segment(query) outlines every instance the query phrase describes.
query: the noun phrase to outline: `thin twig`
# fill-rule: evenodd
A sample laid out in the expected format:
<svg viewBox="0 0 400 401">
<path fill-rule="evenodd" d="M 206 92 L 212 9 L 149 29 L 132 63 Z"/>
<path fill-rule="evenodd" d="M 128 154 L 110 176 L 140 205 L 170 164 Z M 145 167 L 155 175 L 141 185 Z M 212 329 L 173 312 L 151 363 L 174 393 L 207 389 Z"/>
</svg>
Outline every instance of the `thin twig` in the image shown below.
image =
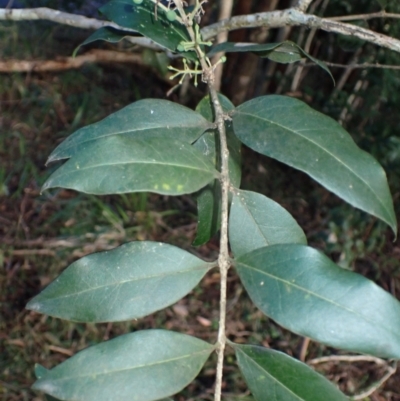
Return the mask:
<svg viewBox="0 0 400 401">
<path fill-rule="evenodd" d="M 208 40 L 216 36 L 222 32 L 245 28 L 254 28 L 258 27 L 279 28 L 286 26 L 305 26 L 311 28 L 321 29 L 325 31 L 356 37 L 364 41 L 399 52 L 400 52 L 400 40 L 352 24 L 348 24 L 336 19 L 341 17 L 325 18 L 320 18 L 314 15 L 306 14 L 295 8 L 290 8 L 285 10 L 273 11 L 232 17 L 203 28 L 202 33 L 204 40 Z M 62 12 L 42 7 L 44 8 L 22 9 L 0 9 L 0 20 L 11 20 L 15 21 L 32 20 L 47 20 L 80 28 L 87 29 L 98 29 L 104 26 L 109 26 L 129 32 L 131 30 L 106 21 L 100 21 L 95 19 Z M 162 49 L 147 38 L 137 37 L 126 37 L 131 42 L 142 46 Z M 380 13 L 369 14 L 372 15 L 391 18 L 400 18 L 398 14 Z M 348 20 L 354 19 L 354 16 L 346 16 Z"/>
<path fill-rule="evenodd" d="M 120 26 L 112 22 L 108 21 L 97 20 L 97 19 L 60 11 L 44 7 L 37 8 L 15 9 L 0 9 L 0 20 L 20 21 L 39 20 L 45 20 L 55 22 L 61 24 L 83 29 L 97 30 L 103 27 L 111 27 L 120 30 L 126 31 L 128 34 L 136 31 Z M 163 50 L 163 48 L 148 38 L 135 36 L 128 36 L 124 39 L 134 44 L 152 49 Z"/>
<path fill-rule="evenodd" d="M 336 361 L 345 362 L 370 362 L 374 363 L 379 366 L 385 366 L 387 370 L 386 374 L 382 378 L 372 385 L 367 389 L 361 393 L 351 397 L 349 397 L 353 400 L 362 400 L 369 396 L 379 389 L 392 375 L 396 373 L 397 369 L 397 362 L 393 362 L 392 366 L 383 359 L 371 356 L 357 355 L 358 356 L 350 355 L 334 355 L 332 356 L 322 357 L 313 359 L 307 362 L 307 364 L 312 365 L 329 362 L 338 362 Z"/>
<path fill-rule="evenodd" d="M 14 256 L 21 256 L 36 255 L 49 256 L 53 257 L 56 255 L 55 251 L 50 250 L 46 249 L 20 249 L 16 250 L 12 250 L 11 253 Z"/>
<path fill-rule="evenodd" d="M 299 87 L 305 65 L 305 61 L 302 61 L 296 70 L 291 86 L 291 92 L 295 92 Z M 316 34 L 317 29 L 313 28 L 308 35 L 308 36 L 304 45 L 304 50 L 308 53 L 310 53 L 311 44 Z M 320 13 L 322 16 L 325 11 L 328 4 L 329 0 L 324 0 L 321 7 Z M 314 3 L 310 10 L 310 12 L 314 13 L 316 9 L 319 5 L 322 0 L 320 0 Z"/>
<path fill-rule="evenodd" d="M 301 348 L 299 355 L 299 360 L 303 362 L 305 361 L 310 341 L 310 338 L 306 337 L 304 337 Z"/>
<path fill-rule="evenodd" d="M 341 68 L 361 69 L 368 68 L 387 69 L 396 70 L 400 70 L 400 65 L 393 65 L 374 63 L 348 64 L 343 64 L 328 62 L 324 61 L 325 64 L 330 67 Z M 313 67 L 318 66 L 314 63 L 308 63 L 304 65 L 306 66 L 304 67 Z"/>
<path fill-rule="evenodd" d="M 37 8 L 13 9 L 0 9 L 0 19 L 3 20 L 22 21 L 31 20 L 46 20 L 79 28 L 95 30 L 106 26 L 110 26 L 119 29 L 124 29 L 124 30 L 133 32 L 135 31 L 123 28 L 116 24 L 108 21 L 103 21 L 75 14 L 59 11 L 45 7 L 41 7 Z"/>
<path fill-rule="evenodd" d="M 312 2 L 314 0 L 298 0 L 297 4 L 296 4 L 295 8 L 302 12 L 305 12 Z"/>
<path fill-rule="evenodd" d="M 233 5 L 233 0 L 225 0 L 221 2 L 221 6 L 218 20 L 222 20 L 230 18 L 231 16 Z M 215 69 L 214 74 L 214 88 L 218 91 L 220 90 L 224 65 L 224 63 L 220 63 Z M 218 34 L 217 38 L 216 43 L 222 43 L 228 41 L 228 31 L 225 31 Z M 213 58 L 213 63 L 217 63 L 218 60 L 226 54 L 221 52 L 216 54 Z"/>
<path fill-rule="evenodd" d="M 361 393 L 356 395 L 357 396 L 349 397 L 353 400 L 362 400 L 370 396 L 371 395 L 380 388 L 381 388 L 384 383 L 392 376 L 396 373 L 397 369 L 397 364 L 395 361 L 393 366 L 387 365 L 388 370 L 384 376 L 377 382 L 368 388 L 368 389 Z"/>
<path fill-rule="evenodd" d="M 378 18 L 383 18 L 400 19 L 400 14 L 392 13 L 388 13 L 384 11 L 380 12 L 354 15 L 346 16 L 329 17 L 329 19 L 337 21 L 349 21 L 362 20 L 366 20 Z"/>
<path fill-rule="evenodd" d="M 87 63 L 130 63 L 144 65 L 143 60 L 140 54 L 131 53 L 127 53 L 116 51 L 97 49 L 93 49 L 82 55 L 74 57 L 59 57 L 54 60 L 15 60 L 15 59 L 0 61 L 0 73 L 21 72 L 27 72 L 60 71 L 80 68 Z"/>
<path fill-rule="evenodd" d="M 314 15 L 305 14 L 294 8 L 290 9 L 239 16 L 233 17 L 227 20 L 221 21 L 203 28 L 202 32 L 205 41 L 215 36 L 220 32 L 226 30 L 230 31 L 235 29 L 262 27 L 277 28 L 285 26 L 306 26 L 310 28 L 315 28 L 330 32 L 356 37 L 364 41 L 399 52 L 400 52 L 400 40 L 351 24 L 349 24 L 327 18 L 321 18 Z"/>
<path fill-rule="evenodd" d="M 308 362 L 306 363 L 311 365 L 329 362 L 335 361 L 346 362 L 372 362 L 378 365 L 386 365 L 386 361 L 380 358 L 375 357 L 371 356 L 357 355 L 332 355 L 330 356 L 329 356 L 317 358 L 307 361 Z"/>
</svg>

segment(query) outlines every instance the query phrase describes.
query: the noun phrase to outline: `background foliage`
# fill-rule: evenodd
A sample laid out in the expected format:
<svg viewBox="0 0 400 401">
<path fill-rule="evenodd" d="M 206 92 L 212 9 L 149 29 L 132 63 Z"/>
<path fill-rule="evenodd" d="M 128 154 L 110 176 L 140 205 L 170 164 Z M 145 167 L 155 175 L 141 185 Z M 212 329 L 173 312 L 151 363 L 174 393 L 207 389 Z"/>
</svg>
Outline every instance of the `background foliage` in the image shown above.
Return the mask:
<svg viewBox="0 0 400 401">
<path fill-rule="evenodd" d="M 0 261 L 3 267 L 0 274 L 2 318 L 0 322 L 0 387 L 5 400 L 30 400 L 38 396 L 28 389 L 33 380 L 32 363 L 46 359 L 51 367 L 77 350 L 127 331 L 155 326 L 191 332 L 207 341 L 208 327 L 216 325 L 217 277 L 210 277 L 197 289 L 194 297 L 189 295 L 177 305 L 138 322 L 105 325 L 75 324 L 34 314 L 23 309 L 25 303 L 74 259 L 97 250 L 108 249 L 128 240 L 143 239 L 160 240 L 189 248 L 195 234 L 194 218 L 195 205 L 189 197 L 167 199 L 162 196 L 138 194 L 97 198 L 68 191 L 39 196 L 39 189 L 51 171 L 43 169 L 48 152 L 63 138 L 78 128 L 100 119 L 134 100 L 150 97 L 164 98 L 170 86 L 155 55 L 147 52 L 144 57 L 151 65 L 86 65 L 78 71 L 35 74 L 1 74 L 0 79 L 0 188 Z M 340 120 L 362 148 L 374 154 L 387 171 L 395 203 L 399 207 L 399 178 L 398 100 L 399 72 L 373 69 L 348 71 L 332 68 L 337 84 L 334 88 L 328 75 L 314 67 L 306 67 L 304 77 L 296 88 L 292 85 L 297 66 L 283 66 L 247 55 L 232 55 L 227 64 L 222 90 L 237 103 L 264 93 L 290 93 L 304 99 L 314 107 Z M 279 163 L 244 150 L 244 188 L 261 192 L 287 207 L 307 233 L 310 244 L 324 250 L 342 265 L 366 275 L 394 294 L 399 284 L 399 248 L 392 242 L 392 235 L 384 225 L 343 203 L 299 172 L 291 171 Z M 48 59 L 58 55 L 69 56 L 77 44 L 87 37 L 87 32 L 47 23 L 30 22 L 21 24 L 2 23 L 0 27 L 1 58 Z M 303 341 L 271 323 L 251 305 L 234 278 L 229 281 L 231 300 L 228 332 L 234 341 L 264 343 L 298 357 L 301 352 Z M 346 63 L 353 61 L 399 64 L 399 56 L 392 52 L 318 32 L 309 51 L 314 56 L 327 61 Z M 381 373 L 365 363 L 351 368 L 328 365 L 323 367 L 326 374 L 350 394 L 372 381 Z M 290 39 L 302 45 L 310 32 L 296 29 L 231 33 L 236 41 Z M 339 15 L 379 10 L 379 5 L 370 1 L 351 2 L 332 0 L 327 3 L 324 15 Z M 40 5 L 94 14 L 92 6 L 103 2 L 77 2 L 42 1 Z M 182 396 L 183 400 L 210 387 L 214 374 L 207 366 L 199 378 Z M 172 99 L 193 107 L 204 94 L 202 86 L 173 94 Z M 236 13 L 256 11 L 270 7 L 270 1 L 236 1 Z M 393 21 L 373 20 L 366 23 L 375 30 L 398 36 L 399 24 Z M 399 400 L 396 375 L 374 399 Z M 237 393 L 246 389 L 241 379 L 233 373 L 227 376 L 224 391 Z M 310 343 L 307 358 L 334 352 L 326 347 Z M 212 243 L 197 251 L 212 259 L 216 251 Z M 93 47 L 117 48 L 123 51 L 131 50 L 127 44 L 113 46 L 94 43 Z M 390 4 L 390 11 L 399 12 L 400 7 L 394 2 Z M 279 0 L 276 7 L 285 8 L 288 2 Z M 27 7 L 39 3 L 26 1 Z M 210 8 L 215 9 L 215 2 L 210 2 Z M 319 2 L 319 11 L 325 2 Z"/>
</svg>

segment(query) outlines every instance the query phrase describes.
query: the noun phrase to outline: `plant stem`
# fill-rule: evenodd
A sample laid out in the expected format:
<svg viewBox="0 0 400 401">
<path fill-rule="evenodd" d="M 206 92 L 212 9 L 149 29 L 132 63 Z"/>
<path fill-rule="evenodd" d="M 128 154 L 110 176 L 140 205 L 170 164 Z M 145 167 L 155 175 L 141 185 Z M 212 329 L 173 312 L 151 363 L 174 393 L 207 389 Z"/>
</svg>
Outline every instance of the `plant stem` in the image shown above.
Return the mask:
<svg viewBox="0 0 400 401">
<path fill-rule="evenodd" d="M 215 122 L 219 136 L 220 142 L 221 161 L 220 172 L 221 194 L 221 218 L 220 241 L 220 250 L 218 259 L 218 263 L 220 271 L 220 306 L 219 327 L 216 347 L 217 355 L 216 380 L 214 394 L 214 401 L 221 401 L 224 360 L 224 354 L 226 343 L 226 314 L 227 292 L 227 277 L 230 264 L 228 241 L 228 225 L 229 191 L 230 183 L 228 163 L 229 157 L 225 125 L 225 115 L 219 100 L 217 91 L 214 86 L 215 76 L 215 68 L 211 66 L 200 46 L 197 42 L 197 38 L 193 28 L 193 21 L 189 21 L 185 13 L 181 0 L 177 0 L 175 3 L 177 7 L 191 39 L 195 44 L 194 48 L 196 52 L 202 68 L 203 74 L 203 80 L 208 87 L 215 116 Z"/>
<path fill-rule="evenodd" d="M 221 154 L 221 175 L 220 179 L 221 187 L 221 220 L 220 243 L 220 251 L 218 261 L 220 272 L 220 308 L 219 327 L 217 343 L 217 353 L 218 355 L 214 401 L 220 401 L 221 397 L 224 359 L 224 353 L 226 342 L 226 314 L 227 292 L 227 277 L 230 264 L 229 260 L 228 237 L 228 224 L 229 190 L 230 181 L 229 176 L 228 162 L 229 154 L 226 135 L 224 115 L 217 93 L 212 83 L 208 85 L 213 107 L 215 112 L 217 128 L 219 133 Z"/>
</svg>

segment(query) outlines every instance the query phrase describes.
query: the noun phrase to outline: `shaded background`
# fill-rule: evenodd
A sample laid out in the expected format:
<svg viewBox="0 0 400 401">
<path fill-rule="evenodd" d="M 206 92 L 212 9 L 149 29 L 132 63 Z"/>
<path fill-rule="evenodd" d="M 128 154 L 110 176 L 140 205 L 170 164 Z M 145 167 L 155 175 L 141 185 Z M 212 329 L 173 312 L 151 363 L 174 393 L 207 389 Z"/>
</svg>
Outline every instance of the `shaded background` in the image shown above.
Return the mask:
<svg viewBox="0 0 400 401">
<path fill-rule="evenodd" d="M 97 42 L 82 49 L 79 54 L 100 49 L 140 55 L 134 63 L 104 63 L 86 64 L 80 68 L 54 72 L 0 73 L 0 398 L 7 401 L 42 400 L 42 396 L 31 391 L 34 362 L 50 368 L 81 349 L 125 332 L 150 327 L 162 327 L 194 335 L 209 341 L 215 341 L 218 318 L 218 273 L 209 274 L 194 291 L 175 305 L 140 321 L 108 324 L 75 324 L 23 310 L 26 302 L 59 274 L 70 263 L 86 254 L 111 248 L 131 240 L 157 240 L 177 245 L 213 260 L 218 253 L 218 237 L 199 248 L 190 247 L 196 233 L 196 204 L 190 195 L 173 198 L 151 194 L 134 194 L 96 197 L 65 190 L 40 194 L 40 187 L 56 166 L 45 167 L 46 158 L 54 147 L 65 137 L 81 127 L 101 119 L 135 100 L 151 97 L 164 98 L 174 84 L 167 78 L 166 67 L 170 61 L 162 55 L 142 50 L 124 42 L 114 45 Z M 341 122 L 361 148 L 373 154 L 385 168 L 399 217 L 400 169 L 399 105 L 400 70 L 331 68 L 336 81 L 335 87 L 327 73 L 317 67 L 299 64 L 280 65 L 250 54 L 229 55 L 221 90 L 237 105 L 255 96 L 276 93 L 294 96 Z M 243 188 L 258 191 L 279 202 L 291 212 L 307 234 L 310 244 L 330 255 L 341 266 L 360 272 L 399 298 L 400 280 L 400 248 L 387 227 L 376 219 L 347 205 L 303 174 L 244 148 L 243 157 Z M 228 335 L 231 340 L 269 346 L 307 360 L 324 355 L 335 355 L 341 352 L 293 335 L 271 322 L 252 305 L 232 271 L 229 280 Z M 240 30 L 230 33 L 230 41 L 275 42 L 287 39 L 293 40 L 321 60 L 343 64 L 368 62 L 399 65 L 399 54 L 354 39 L 298 28 Z M 70 57 L 73 51 L 91 32 L 50 23 L 26 21 L 22 23 L 0 22 L 0 60 L 51 60 L 61 56 Z M 383 374 L 380 368 L 366 362 L 353 364 L 328 363 L 317 367 L 349 395 L 360 392 Z M 333 16 L 379 11 L 381 7 L 377 1 L 314 0 L 309 11 L 319 15 Z M 107 1 L 17 0 L 13 5 L 32 7 L 44 6 L 99 17 L 96 8 Z M 224 387 L 226 400 L 251 399 L 236 367 L 234 357 L 228 351 Z M 214 365 L 211 359 L 196 381 L 174 399 L 213 399 L 210 390 L 214 381 Z M 289 8 L 290 0 L 237 0 L 233 15 Z M 193 108 L 205 94 L 205 86 L 184 85 L 168 98 Z M 392 36 L 400 37 L 400 21 L 385 19 L 374 19 L 355 23 Z M 400 373 L 371 397 L 371 401 L 400 400 Z M 218 1 L 209 1 L 203 24 L 209 24 L 217 19 Z M 400 5 L 389 2 L 387 11 L 400 12 Z"/>
</svg>

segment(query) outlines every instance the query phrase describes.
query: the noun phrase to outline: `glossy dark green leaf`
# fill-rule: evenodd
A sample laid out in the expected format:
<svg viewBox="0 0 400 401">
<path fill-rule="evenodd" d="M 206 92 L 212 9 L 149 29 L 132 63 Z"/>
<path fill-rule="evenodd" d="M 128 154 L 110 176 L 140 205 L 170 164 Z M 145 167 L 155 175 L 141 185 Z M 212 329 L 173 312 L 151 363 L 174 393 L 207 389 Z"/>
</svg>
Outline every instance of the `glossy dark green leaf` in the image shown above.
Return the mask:
<svg viewBox="0 0 400 401">
<path fill-rule="evenodd" d="M 199 151 L 192 146 L 170 138 L 153 138 L 140 139 L 114 135 L 94 142 L 91 146 L 79 150 L 77 154 L 69 160 L 53 173 L 43 186 L 43 190 L 58 187 L 66 188 L 93 194 L 113 194 L 148 191 L 161 194 L 174 195 L 192 193 L 202 188 L 219 175 L 214 168 L 211 162 Z"/>
<path fill-rule="evenodd" d="M 206 243 L 217 233 L 220 228 L 221 194 L 221 188 L 219 180 L 215 180 L 200 190 L 196 197 L 198 214 L 196 237 L 193 242 L 193 246 L 199 246 Z"/>
<path fill-rule="evenodd" d="M 229 220 L 229 240 L 232 251 L 236 257 L 265 246 L 283 243 L 293 243 L 306 244 L 307 240 L 303 231 L 292 216 L 282 207 L 274 201 L 260 194 L 248 191 L 235 190 L 232 201 Z"/>
<path fill-rule="evenodd" d="M 157 19 L 155 13 L 156 6 L 154 2 L 150 0 L 143 0 L 142 4 L 137 4 L 130 0 L 112 0 L 100 8 L 100 11 L 109 19 L 121 26 L 132 29 L 149 38 L 158 44 L 176 53 L 179 44 L 183 41 L 190 41 L 190 38 L 184 25 L 176 21 L 170 21 L 167 17 L 166 13 L 162 10 L 160 6 L 157 7 Z M 194 52 L 181 53 L 190 59 L 197 59 Z"/>
<path fill-rule="evenodd" d="M 127 137 L 142 139 L 153 137 L 162 138 L 169 138 L 179 140 L 183 142 L 192 143 L 201 136 L 204 131 L 210 128 L 210 122 L 205 119 L 202 115 L 188 108 L 169 101 L 157 99 L 144 99 L 131 104 L 107 117 L 99 122 L 92 124 L 80 129 L 66 139 L 53 151 L 48 160 L 48 163 L 57 160 L 69 158 L 84 150 L 100 139 L 116 136 Z"/>
<path fill-rule="evenodd" d="M 216 234 L 220 227 L 220 215 L 221 189 L 219 181 L 216 180 L 202 189 L 197 195 L 198 215 L 198 224 L 196 237 L 193 243 L 194 246 L 199 246 L 209 241 L 212 236 Z M 229 169 L 232 185 L 239 186 L 241 179 L 241 143 L 234 134 L 230 120 L 225 123 L 229 152 Z M 219 157 L 216 156 L 219 151 L 219 138 L 216 130 L 212 130 L 205 133 L 194 145 L 198 149 L 211 160 L 214 165 L 219 169 Z M 210 121 L 214 121 L 215 117 L 211 105 L 209 96 L 205 96 L 199 103 L 195 110 Z M 234 105 L 223 95 L 219 94 L 219 99 L 224 111 L 228 113 L 234 109 Z"/>
<path fill-rule="evenodd" d="M 258 44 L 256 43 L 245 43 L 225 42 L 217 44 L 211 49 L 208 55 L 210 57 L 220 52 L 230 53 L 231 52 L 252 52 L 261 56 L 270 58 L 277 62 L 287 63 L 299 61 L 303 58 L 296 45 L 293 42 L 287 41 L 286 42 Z M 295 45 L 288 50 L 288 48 L 282 45 L 291 43 Z M 274 59 L 274 53 L 277 52 Z"/>
<path fill-rule="evenodd" d="M 266 43 L 262 44 L 252 43 L 230 42 L 224 42 L 214 45 L 207 54 L 210 58 L 211 57 L 218 53 L 222 52 L 226 53 L 235 52 L 252 52 L 256 53 L 262 51 L 264 52 L 271 51 L 277 48 L 282 42 L 276 43 Z"/>
<path fill-rule="evenodd" d="M 216 233 L 220 227 L 220 216 L 221 188 L 219 180 L 214 180 L 199 191 L 196 196 L 198 214 L 197 225 L 197 231 L 195 239 L 192 244 L 195 246 L 199 246 L 209 241 Z M 216 146 L 217 134 L 214 130 L 205 133 L 193 146 L 197 148 L 204 155 L 219 169 L 219 163 L 217 160 Z"/>
<path fill-rule="evenodd" d="M 109 26 L 105 26 L 100 28 L 87 38 L 80 46 L 88 44 L 98 40 L 105 41 L 112 43 L 116 43 L 120 41 L 125 37 L 130 36 L 139 36 L 139 34 L 135 32 L 126 31 Z"/>
<path fill-rule="evenodd" d="M 127 243 L 113 250 L 94 254 L 84 257 L 70 265 L 58 278 L 28 303 L 27 309 L 73 321 L 92 322 L 104 322 L 130 320 L 142 317 L 173 304 L 192 290 L 202 278 L 210 267 L 210 264 L 175 246 L 156 242 L 141 241 Z"/>
<path fill-rule="evenodd" d="M 267 58 L 276 62 L 286 64 L 300 61 L 305 58 L 311 60 L 328 73 L 333 81 L 333 77 L 329 69 L 326 64 L 313 57 L 292 41 L 283 41 L 285 42 L 260 44 L 254 43 L 242 43 L 226 42 L 218 44 L 212 48 L 208 55 L 211 56 L 220 52 L 230 53 L 231 52 L 252 52 L 263 58 Z"/>
<path fill-rule="evenodd" d="M 253 395 L 257 401 L 273 400 L 286 401 L 348 401 L 348 398 L 335 387 L 332 383 L 305 364 L 281 352 L 257 346 L 235 344 L 234 347 L 239 367 Z"/>
<path fill-rule="evenodd" d="M 163 330 L 145 330 L 127 334 L 106 342 L 85 349 L 49 371 L 44 378 L 37 380 L 32 387 L 63 400 L 86 401 L 149 401 L 162 399 L 178 392 L 191 382 L 197 375 L 214 348 L 212 345 L 191 336 Z"/>
<path fill-rule="evenodd" d="M 126 31 L 109 26 L 104 26 L 96 31 L 91 35 L 74 50 L 73 55 L 75 57 L 81 47 L 88 44 L 98 40 L 106 41 L 112 43 L 116 43 L 120 41 L 124 38 L 128 36 L 142 36 L 136 32 L 131 31 Z"/>
<path fill-rule="evenodd" d="M 400 303 L 388 293 L 371 281 L 356 273 L 340 268 L 319 251 L 303 245 L 291 244 L 283 244 L 261 248 L 239 257 L 236 261 L 236 267 L 244 286 L 254 303 L 268 316 L 284 327 L 298 334 L 308 337 L 337 348 L 388 358 L 400 359 Z"/>
<path fill-rule="evenodd" d="M 42 379 L 50 370 L 46 368 L 39 364 L 35 364 L 35 373 L 36 379 Z M 47 395 L 46 396 L 46 400 L 51 401 L 59 401 L 60 399 Z M 157 400 L 158 401 L 175 401 L 171 398 L 165 398 Z"/>
<path fill-rule="evenodd" d="M 210 96 L 206 94 L 206 96 L 202 98 L 196 107 L 196 112 L 200 113 L 206 119 L 211 122 L 214 122 L 215 118 L 215 114 L 211 102 Z M 225 96 L 219 93 L 218 98 L 224 112 L 228 113 L 234 110 L 236 108 L 231 101 Z"/>
<path fill-rule="evenodd" d="M 267 58 L 273 61 L 283 64 L 288 64 L 300 61 L 305 58 L 303 54 L 300 50 L 300 47 L 293 42 L 286 41 L 281 43 L 281 44 L 271 51 L 263 52 L 256 52 L 261 56 L 259 57 Z"/>
<path fill-rule="evenodd" d="M 381 219 L 391 226 L 392 230 L 397 233 L 397 225 L 392 200 L 385 173 L 380 165 L 372 156 L 358 148 L 348 133 L 334 120 L 312 109 L 303 102 L 293 98 L 282 96 L 273 95 L 256 98 L 244 103 L 235 109 L 232 116 L 235 133 L 242 142 L 254 150 L 305 172 L 328 189 L 352 205 L 365 211 Z"/>
</svg>

